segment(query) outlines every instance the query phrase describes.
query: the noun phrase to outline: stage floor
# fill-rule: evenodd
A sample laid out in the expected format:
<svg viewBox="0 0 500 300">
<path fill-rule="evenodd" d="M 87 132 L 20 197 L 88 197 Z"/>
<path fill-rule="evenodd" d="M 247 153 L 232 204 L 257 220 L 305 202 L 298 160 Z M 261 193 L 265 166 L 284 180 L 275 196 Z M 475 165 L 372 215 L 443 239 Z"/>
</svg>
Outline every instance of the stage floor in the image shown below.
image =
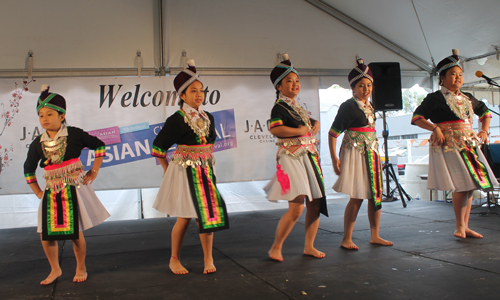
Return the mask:
<svg viewBox="0 0 500 300">
<path fill-rule="evenodd" d="M 85 232 L 87 244 L 87 258 L 88 280 L 83 283 L 72 283 L 75 261 L 70 241 L 60 242 L 63 275 L 51 286 L 40 286 L 39 282 L 47 276 L 50 269 L 34 227 L 0 230 L 0 299 L 9 299 L 259 299 L 500 299 L 500 216 L 483 208 L 474 209 L 471 216 L 470 227 L 483 234 L 485 239 L 458 239 L 452 236 L 455 226 L 453 209 L 450 203 L 411 200 L 404 209 L 400 202 L 383 203 L 381 226 L 381 236 L 394 242 L 392 247 L 376 246 L 369 243 L 370 234 L 365 202 L 361 209 L 355 228 L 354 239 L 360 250 L 350 251 L 339 248 L 343 227 L 343 213 L 346 203 L 332 203 L 328 205 L 330 218 L 322 217 L 315 246 L 326 253 L 326 258 L 318 259 L 302 255 L 304 236 L 303 215 L 284 244 L 284 262 L 273 262 L 266 255 L 273 241 L 275 229 L 284 209 L 230 214 L 230 229 L 215 233 L 214 256 L 217 273 L 203 276 L 203 257 L 195 222 L 191 224 L 184 243 L 181 260 L 191 274 L 185 275 L 173 275 L 168 268 L 170 253 L 170 234 L 175 218 L 107 222 Z"/>
</svg>

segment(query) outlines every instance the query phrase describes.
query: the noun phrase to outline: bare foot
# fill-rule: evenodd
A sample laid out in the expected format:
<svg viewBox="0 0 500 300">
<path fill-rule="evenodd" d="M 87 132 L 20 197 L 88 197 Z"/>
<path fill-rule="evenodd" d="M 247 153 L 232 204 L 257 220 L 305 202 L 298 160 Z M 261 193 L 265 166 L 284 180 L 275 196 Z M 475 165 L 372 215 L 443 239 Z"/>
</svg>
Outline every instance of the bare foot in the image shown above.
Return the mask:
<svg viewBox="0 0 500 300">
<path fill-rule="evenodd" d="M 454 233 L 454 236 L 460 238 L 465 239 L 466 237 L 466 236 L 465 232 L 462 232 L 458 230 L 457 229 Z"/>
<path fill-rule="evenodd" d="M 188 270 L 183 267 L 178 258 L 171 257 L 169 265 L 169 267 L 173 273 L 177 275 L 181 275 L 188 274 L 189 272 Z"/>
<path fill-rule="evenodd" d="M 88 274 L 87 274 L 86 270 L 77 270 L 75 275 L 73 279 L 73 282 L 77 282 L 77 283 L 86 281 L 87 279 Z"/>
<path fill-rule="evenodd" d="M 467 238 L 468 237 L 479 238 L 483 238 L 483 234 L 482 236 L 481 234 L 474 231 L 468 228 L 467 228 L 465 233 L 466 233 Z"/>
<path fill-rule="evenodd" d="M 40 282 L 41 285 L 49 285 L 55 281 L 56 279 L 62 275 L 62 270 L 60 269 L 57 271 L 51 271 L 51 272 L 46 279 Z"/>
<path fill-rule="evenodd" d="M 318 258 L 323 258 L 327 255 L 326 254 L 314 248 L 310 249 L 307 249 L 309 250 L 304 249 L 304 255 L 307 255 L 312 256 Z"/>
<path fill-rule="evenodd" d="M 205 265 L 204 269 L 203 274 L 207 274 L 214 273 L 216 272 L 216 268 L 213 262 L 213 259 L 211 259 L 206 261 L 205 260 Z"/>
<path fill-rule="evenodd" d="M 283 261 L 283 257 L 282 254 L 281 249 L 277 249 L 271 248 L 268 253 L 269 257 L 273 260 L 281 262 Z"/>
<path fill-rule="evenodd" d="M 375 244 L 386 246 L 392 246 L 393 244 L 393 242 L 385 240 L 379 237 L 375 237 L 377 238 L 372 238 L 370 239 L 370 243 Z"/>
<path fill-rule="evenodd" d="M 340 245 L 343 248 L 350 250 L 359 250 L 359 247 L 355 245 L 352 241 L 342 241 Z"/>
</svg>

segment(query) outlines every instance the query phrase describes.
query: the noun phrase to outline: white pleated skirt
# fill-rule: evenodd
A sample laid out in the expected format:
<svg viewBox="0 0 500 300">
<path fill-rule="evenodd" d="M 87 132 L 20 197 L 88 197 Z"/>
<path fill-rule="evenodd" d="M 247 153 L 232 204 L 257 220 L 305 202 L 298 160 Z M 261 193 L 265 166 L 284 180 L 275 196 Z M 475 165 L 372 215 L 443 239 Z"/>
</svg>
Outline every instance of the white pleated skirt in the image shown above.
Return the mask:
<svg viewBox="0 0 500 300">
<path fill-rule="evenodd" d="M 164 176 L 155 201 L 152 207 L 161 212 L 173 216 L 185 218 L 198 218 L 197 213 L 193 203 L 188 179 L 186 169 L 180 165 L 175 163 L 170 163 Z M 214 175 L 215 173 L 215 167 L 214 169 Z"/>
<path fill-rule="evenodd" d="M 79 231 L 83 231 L 98 225 L 105 221 L 110 215 L 97 196 L 95 192 L 90 184 L 86 185 L 81 184 L 80 187 L 75 189 L 77 194 L 78 207 L 79 219 Z M 42 205 L 43 201 L 40 201 L 38 212 L 38 223 L 37 232 L 42 234 Z"/>
<path fill-rule="evenodd" d="M 429 150 L 429 163 L 427 189 L 433 190 L 437 190 L 461 192 L 470 191 L 480 189 L 479 185 L 475 181 L 470 174 L 467 167 L 460 154 L 457 150 L 444 153 L 443 148 L 439 148 L 435 151 L 430 145 Z M 485 165 L 489 177 L 493 186 L 498 186 L 498 182 L 479 146 L 476 150 L 479 161 Z"/>
<path fill-rule="evenodd" d="M 369 170 L 365 155 L 353 147 L 345 147 L 340 152 L 340 170 L 341 172 L 336 182 L 333 186 L 334 190 L 348 195 L 352 198 L 359 199 L 371 199 L 372 195 L 371 184 L 369 174 Z"/>
<path fill-rule="evenodd" d="M 307 154 L 301 155 L 297 158 L 285 154 L 281 154 L 280 161 L 281 169 L 288 175 L 290 183 L 290 191 L 285 194 L 281 195 L 281 186 L 275 174 L 264 189 L 267 194 L 268 201 L 273 201 L 284 200 L 291 201 L 300 195 L 306 195 L 309 201 L 323 197 L 322 190 L 320 185 L 317 180 L 314 168 Z"/>
</svg>

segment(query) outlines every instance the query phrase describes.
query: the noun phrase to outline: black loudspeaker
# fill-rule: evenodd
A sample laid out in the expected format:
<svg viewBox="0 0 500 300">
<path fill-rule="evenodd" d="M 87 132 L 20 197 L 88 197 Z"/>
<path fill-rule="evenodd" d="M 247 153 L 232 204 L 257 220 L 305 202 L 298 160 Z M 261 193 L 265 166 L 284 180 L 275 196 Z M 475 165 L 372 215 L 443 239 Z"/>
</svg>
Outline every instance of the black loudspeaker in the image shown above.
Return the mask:
<svg viewBox="0 0 500 300">
<path fill-rule="evenodd" d="M 368 64 L 373 74 L 374 81 L 372 95 L 372 101 L 375 111 L 383 111 L 400 110 L 403 108 L 400 64 L 397 62 L 375 62 Z"/>
</svg>

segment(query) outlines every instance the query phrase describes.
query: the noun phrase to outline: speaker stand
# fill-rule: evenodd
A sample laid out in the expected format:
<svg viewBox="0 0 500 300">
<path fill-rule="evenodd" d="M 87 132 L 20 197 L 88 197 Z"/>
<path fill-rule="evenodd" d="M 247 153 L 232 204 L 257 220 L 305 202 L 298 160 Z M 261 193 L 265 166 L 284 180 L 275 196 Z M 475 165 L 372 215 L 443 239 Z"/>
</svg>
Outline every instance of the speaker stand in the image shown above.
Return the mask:
<svg viewBox="0 0 500 300">
<path fill-rule="evenodd" d="M 406 197 L 409 202 L 411 198 L 400 184 L 394 170 L 392 163 L 389 162 L 388 148 L 388 144 L 387 140 L 389 133 L 387 128 L 386 117 L 386 113 L 387 112 L 383 111 L 383 130 L 382 135 L 384 139 L 384 145 L 385 159 L 383 167 L 383 172 L 385 172 L 386 180 L 386 194 L 383 194 L 382 202 L 390 202 L 398 200 L 394 195 L 395 191 L 397 190 L 401 199 L 403 207 L 406 207 L 407 205 L 404 198 Z M 391 190 L 390 185 L 390 181 L 390 177 L 395 183 L 396 187 Z"/>
</svg>

